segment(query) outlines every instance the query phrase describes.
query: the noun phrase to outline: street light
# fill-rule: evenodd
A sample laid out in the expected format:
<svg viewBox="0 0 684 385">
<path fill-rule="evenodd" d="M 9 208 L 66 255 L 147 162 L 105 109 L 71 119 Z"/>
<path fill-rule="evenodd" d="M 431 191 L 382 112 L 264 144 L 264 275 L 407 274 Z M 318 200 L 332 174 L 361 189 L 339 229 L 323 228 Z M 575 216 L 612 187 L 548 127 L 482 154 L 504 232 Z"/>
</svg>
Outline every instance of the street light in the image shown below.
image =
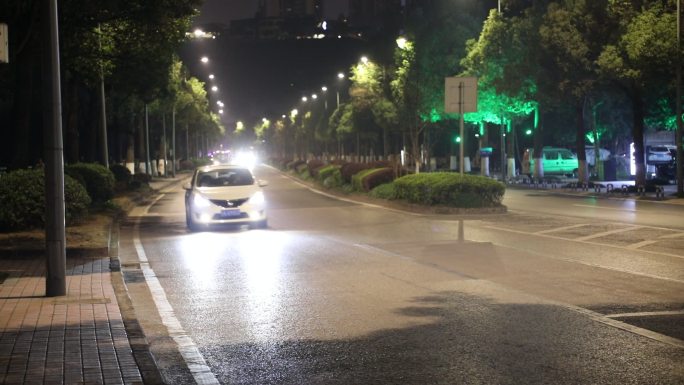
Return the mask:
<svg viewBox="0 0 684 385">
<path fill-rule="evenodd" d="M 216 86 L 212 86 L 211 89 L 213 92 L 217 92 L 218 91 L 218 87 Z"/>
<path fill-rule="evenodd" d="M 215 78 L 214 74 L 210 74 L 209 77 L 209 79 L 213 80 Z"/>
<path fill-rule="evenodd" d="M 209 60 L 208 57 L 204 56 L 200 59 L 201 62 L 206 64 L 206 62 L 207 64 Z"/>
<path fill-rule="evenodd" d="M 366 56 L 362 56 L 361 59 L 360 59 L 363 64 L 367 64 L 369 60 Z"/>
<path fill-rule="evenodd" d="M 316 95 L 318 94 L 312 94 L 311 97 L 313 100 L 316 100 L 318 96 Z"/>
<path fill-rule="evenodd" d="M 336 95 L 337 107 L 339 108 L 340 103 L 339 86 L 339 85 L 337 86 Z M 345 75 L 341 72 L 337 74 L 338 80 L 341 80 L 345 78 Z"/>
<path fill-rule="evenodd" d="M 305 96 L 304 96 L 301 98 L 302 102 L 307 102 L 308 98 Z"/>
</svg>

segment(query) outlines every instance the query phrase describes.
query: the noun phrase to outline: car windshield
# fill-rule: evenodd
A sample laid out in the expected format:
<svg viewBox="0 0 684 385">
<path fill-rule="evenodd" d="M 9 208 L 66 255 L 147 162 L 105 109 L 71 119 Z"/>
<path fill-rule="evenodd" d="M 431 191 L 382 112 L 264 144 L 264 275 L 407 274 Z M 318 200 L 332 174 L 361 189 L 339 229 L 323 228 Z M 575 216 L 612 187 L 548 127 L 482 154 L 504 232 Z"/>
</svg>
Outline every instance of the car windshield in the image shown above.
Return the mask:
<svg viewBox="0 0 684 385">
<path fill-rule="evenodd" d="M 196 183 L 197 187 L 213 187 L 236 186 L 244 186 L 253 184 L 254 182 L 252 175 L 249 170 L 232 168 L 230 169 L 222 169 L 203 172 L 199 172 L 197 176 Z"/>
</svg>

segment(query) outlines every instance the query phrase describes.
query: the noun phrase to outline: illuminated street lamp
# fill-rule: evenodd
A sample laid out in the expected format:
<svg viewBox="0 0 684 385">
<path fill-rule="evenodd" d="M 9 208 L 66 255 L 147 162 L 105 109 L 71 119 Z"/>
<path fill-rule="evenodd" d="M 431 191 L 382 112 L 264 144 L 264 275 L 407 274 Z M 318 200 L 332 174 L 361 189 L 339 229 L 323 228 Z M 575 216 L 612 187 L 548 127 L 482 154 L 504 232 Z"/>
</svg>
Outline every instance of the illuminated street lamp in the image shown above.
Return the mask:
<svg viewBox="0 0 684 385">
<path fill-rule="evenodd" d="M 202 56 L 200 60 L 202 63 L 206 63 L 204 64 L 208 63 L 209 60 L 208 57 L 204 56 L 203 57 Z"/>
<path fill-rule="evenodd" d="M 308 98 L 305 96 L 304 96 L 301 98 L 302 102 L 307 102 Z"/>
<path fill-rule="evenodd" d="M 336 95 L 337 107 L 339 108 L 340 103 L 339 86 L 339 84 L 337 88 Z M 341 80 L 345 78 L 345 75 L 341 72 L 337 74 L 338 80 Z"/>
<path fill-rule="evenodd" d="M 367 64 L 369 60 L 366 56 L 362 56 L 361 59 L 360 59 L 363 64 Z"/>
<path fill-rule="evenodd" d="M 405 37 L 400 37 L 396 39 L 396 43 L 398 47 L 399 48 L 403 50 L 404 48 L 405 50 L 408 41 L 407 40 Z"/>
<path fill-rule="evenodd" d="M 213 79 L 212 80 L 215 78 L 214 74 L 210 74 L 209 77 L 209 79 Z"/>
<path fill-rule="evenodd" d="M 312 94 L 311 97 L 313 100 L 316 100 L 318 96 L 316 95 L 318 94 Z"/>
<path fill-rule="evenodd" d="M 217 92 L 218 91 L 218 87 L 216 86 L 212 86 L 211 89 L 213 92 Z"/>
<path fill-rule="evenodd" d="M 223 109 L 219 109 L 218 112 L 219 114 L 223 114 L 224 112 L 224 110 Z"/>
</svg>

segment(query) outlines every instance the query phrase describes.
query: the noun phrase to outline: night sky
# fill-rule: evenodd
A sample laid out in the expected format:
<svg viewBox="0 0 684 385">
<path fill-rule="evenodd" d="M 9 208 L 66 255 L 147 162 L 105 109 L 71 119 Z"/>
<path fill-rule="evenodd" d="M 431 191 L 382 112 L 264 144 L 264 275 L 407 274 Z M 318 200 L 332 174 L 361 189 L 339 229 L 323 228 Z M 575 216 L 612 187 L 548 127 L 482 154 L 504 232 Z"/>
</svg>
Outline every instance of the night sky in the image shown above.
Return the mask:
<svg viewBox="0 0 684 385">
<path fill-rule="evenodd" d="M 200 14 L 195 20 L 196 24 L 216 23 L 215 22 L 227 24 L 232 20 L 239 19 L 245 19 L 253 17 L 257 9 L 258 0 L 205 0 L 203 5 L 200 10 Z M 323 0 L 323 7 L 326 18 L 336 18 L 341 13 L 346 13 L 348 0 Z"/>
</svg>

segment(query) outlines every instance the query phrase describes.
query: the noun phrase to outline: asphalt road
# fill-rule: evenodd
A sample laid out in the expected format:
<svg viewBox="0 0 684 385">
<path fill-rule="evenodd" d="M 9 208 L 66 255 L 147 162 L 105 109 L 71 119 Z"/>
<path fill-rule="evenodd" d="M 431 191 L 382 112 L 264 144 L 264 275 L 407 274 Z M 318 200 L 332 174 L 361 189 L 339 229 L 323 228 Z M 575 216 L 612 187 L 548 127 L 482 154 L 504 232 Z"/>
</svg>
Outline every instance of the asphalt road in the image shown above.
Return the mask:
<svg viewBox="0 0 684 385">
<path fill-rule="evenodd" d="M 136 312 L 167 383 L 278 384 L 627 384 L 684 384 L 684 315 L 684 232 L 679 207 L 669 208 L 659 205 L 629 208 L 627 203 L 595 201 L 510 190 L 505 201 L 511 212 L 479 216 L 419 215 L 350 202 L 319 194 L 268 168 L 258 168 L 257 177 L 268 180 L 269 228 L 265 230 L 226 228 L 191 234 L 185 229 L 182 189 L 173 187 L 148 208 L 134 212 L 121 230 L 121 265 Z"/>
</svg>

